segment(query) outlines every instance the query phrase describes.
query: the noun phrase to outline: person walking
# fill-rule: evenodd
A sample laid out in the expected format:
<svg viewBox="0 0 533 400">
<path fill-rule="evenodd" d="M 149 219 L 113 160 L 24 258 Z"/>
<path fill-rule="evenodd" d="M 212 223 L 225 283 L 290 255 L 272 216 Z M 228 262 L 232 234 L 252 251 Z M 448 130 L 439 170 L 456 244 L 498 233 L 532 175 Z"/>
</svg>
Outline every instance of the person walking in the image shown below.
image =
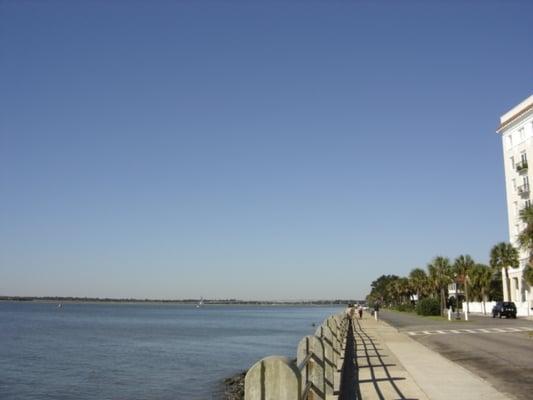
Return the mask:
<svg viewBox="0 0 533 400">
<path fill-rule="evenodd" d="M 358 310 L 359 318 L 360 319 L 362 319 L 363 311 L 363 309 L 361 305 L 359 303 L 357 310 Z"/>
<path fill-rule="evenodd" d="M 347 306 L 346 311 L 347 316 L 349 319 L 353 319 L 355 312 L 355 308 L 353 304 L 348 304 L 348 308 Z"/>
</svg>

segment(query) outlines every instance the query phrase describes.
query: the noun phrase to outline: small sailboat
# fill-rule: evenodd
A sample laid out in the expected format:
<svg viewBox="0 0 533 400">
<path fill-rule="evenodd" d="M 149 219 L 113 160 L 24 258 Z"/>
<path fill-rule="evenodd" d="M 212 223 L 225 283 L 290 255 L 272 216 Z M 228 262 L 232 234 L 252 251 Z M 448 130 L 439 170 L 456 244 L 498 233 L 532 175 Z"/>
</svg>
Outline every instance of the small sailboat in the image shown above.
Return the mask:
<svg viewBox="0 0 533 400">
<path fill-rule="evenodd" d="M 201 308 L 203 305 L 203 296 L 198 303 L 197 302 L 196 308 Z"/>
</svg>

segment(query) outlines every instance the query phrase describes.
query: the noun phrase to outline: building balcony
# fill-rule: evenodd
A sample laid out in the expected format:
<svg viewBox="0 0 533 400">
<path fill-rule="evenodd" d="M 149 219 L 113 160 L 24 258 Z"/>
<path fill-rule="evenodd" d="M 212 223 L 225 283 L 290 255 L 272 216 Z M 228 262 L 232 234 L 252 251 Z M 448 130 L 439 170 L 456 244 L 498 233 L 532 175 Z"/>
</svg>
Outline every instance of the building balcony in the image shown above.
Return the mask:
<svg viewBox="0 0 533 400">
<path fill-rule="evenodd" d="M 520 185 L 522 186 L 518 186 L 517 189 L 518 194 L 523 195 L 528 195 L 530 191 L 529 186 L 530 185 Z"/>
<path fill-rule="evenodd" d="M 519 173 L 526 172 L 528 169 L 528 165 L 527 161 L 523 161 L 521 162 L 516 164 L 516 171 Z"/>
</svg>

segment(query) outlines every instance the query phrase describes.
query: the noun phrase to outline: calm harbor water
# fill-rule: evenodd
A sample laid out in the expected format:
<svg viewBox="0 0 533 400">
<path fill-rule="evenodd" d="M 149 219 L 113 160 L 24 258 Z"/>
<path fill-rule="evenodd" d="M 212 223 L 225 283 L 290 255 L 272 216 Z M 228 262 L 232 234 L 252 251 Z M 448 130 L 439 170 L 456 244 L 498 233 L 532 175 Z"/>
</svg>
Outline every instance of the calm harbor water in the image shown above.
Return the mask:
<svg viewBox="0 0 533 400">
<path fill-rule="evenodd" d="M 250 366 L 264 356 L 276 354 L 294 357 L 297 344 L 301 337 L 314 332 L 313 323 L 319 324 L 330 314 L 341 311 L 341 307 L 287 306 L 205 306 L 199 309 L 191 305 L 143 304 L 65 304 L 61 309 L 50 303 L 0 302 L 0 399 L 76 399 L 80 400 L 127 399 L 193 399 L 219 399 L 222 379 Z"/>
</svg>

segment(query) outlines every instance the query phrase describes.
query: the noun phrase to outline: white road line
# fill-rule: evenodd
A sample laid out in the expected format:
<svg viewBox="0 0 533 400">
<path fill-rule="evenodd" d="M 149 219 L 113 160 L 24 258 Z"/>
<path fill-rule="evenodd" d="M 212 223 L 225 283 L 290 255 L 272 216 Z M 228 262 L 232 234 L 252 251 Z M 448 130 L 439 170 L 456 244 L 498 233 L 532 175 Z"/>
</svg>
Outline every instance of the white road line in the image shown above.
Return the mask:
<svg viewBox="0 0 533 400">
<path fill-rule="evenodd" d="M 457 330 L 455 329 L 448 330 L 422 331 L 413 331 L 405 332 L 410 336 L 428 335 L 441 334 L 463 334 L 467 333 L 471 334 L 488 333 L 507 333 L 529 331 L 533 331 L 533 327 L 512 327 L 494 328 L 490 327 L 488 328 L 464 329 Z"/>
</svg>

